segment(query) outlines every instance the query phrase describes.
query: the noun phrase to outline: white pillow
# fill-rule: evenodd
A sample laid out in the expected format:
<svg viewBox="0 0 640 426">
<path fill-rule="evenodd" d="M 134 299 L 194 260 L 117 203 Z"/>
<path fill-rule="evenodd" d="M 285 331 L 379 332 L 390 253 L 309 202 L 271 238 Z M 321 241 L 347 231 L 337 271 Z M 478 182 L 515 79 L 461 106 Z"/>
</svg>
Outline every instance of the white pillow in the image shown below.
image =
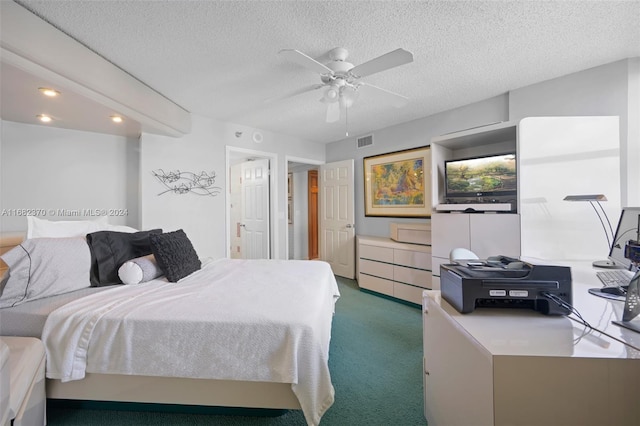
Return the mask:
<svg viewBox="0 0 640 426">
<path fill-rule="evenodd" d="M 139 230 L 128 226 L 122 225 L 115 225 L 107 224 L 105 228 L 100 230 L 105 230 L 118 232 L 129 233 L 134 233 L 139 232 Z"/>
<path fill-rule="evenodd" d="M 61 238 L 84 237 L 89 233 L 108 229 L 108 216 L 103 216 L 91 221 L 86 220 L 70 221 L 52 221 L 32 216 L 27 216 L 27 239 L 36 238 Z"/>
<path fill-rule="evenodd" d="M 10 268 L 0 284 L 0 308 L 19 305 L 28 301 L 64 293 L 90 286 L 90 275 L 91 257 L 89 248 L 84 238 L 37 238 L 26 240 L 0 257 Z"/>
<path fill-rule="evenodd" d="M 129 226 L 108 224 L 108 216 L 103 216 L 93 220 L 63 221 L 51 221 L 28 215 L 27 220 L 28 229 L 26 238 L 62 238 L 83 237 L 90 233 L 104 230 L 131 233 L 138 232 L 138 230 Z"/>
<path fill-rule="evenodd" d="M 123 284 L 137 284 L 155 279 L 163 274 L 157 263 L 153 254 L 149 255 L 133 259 L 132 259 L 122 264 L 118 271 L 118 275 Z"/>
</svg>

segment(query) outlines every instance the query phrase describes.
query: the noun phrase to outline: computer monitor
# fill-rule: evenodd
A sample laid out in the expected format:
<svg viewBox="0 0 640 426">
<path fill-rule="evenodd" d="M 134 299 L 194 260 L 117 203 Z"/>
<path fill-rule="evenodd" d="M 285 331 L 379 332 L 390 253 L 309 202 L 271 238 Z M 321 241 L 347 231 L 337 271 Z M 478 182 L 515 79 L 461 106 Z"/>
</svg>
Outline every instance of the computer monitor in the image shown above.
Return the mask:
<svg viewBox="0 0 640 426">
<path fill-rule="evenodd" d="M 622 266 L 626 269 L 635 270 L 636 268 L 629 259 L 625 258 L 625 247 L 628 241 L 632 240 L 636 241 L 640 240 L 639 230 L 640 212 L 640 207 L 625 207 L 622 210 L 615 234 L 610 248 L 609 259 L 616 264 Z"/>
</svg>

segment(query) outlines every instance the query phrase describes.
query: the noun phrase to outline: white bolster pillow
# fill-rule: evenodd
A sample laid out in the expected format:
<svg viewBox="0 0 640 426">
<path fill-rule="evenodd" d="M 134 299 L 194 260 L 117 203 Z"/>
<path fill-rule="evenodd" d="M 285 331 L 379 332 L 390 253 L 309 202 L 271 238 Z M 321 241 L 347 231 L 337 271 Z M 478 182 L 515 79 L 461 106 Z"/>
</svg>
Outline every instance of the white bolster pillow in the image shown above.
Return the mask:
<svg viewBox="0 0 640 426">
<path fill-rule="evenodd" d="M 164 274 L 158 266 L 153 254 L 133 259 L 127 261 L 118 269 L 118 275 L 123 284 L 135 284 L 150 281 Z"/>
</svg>

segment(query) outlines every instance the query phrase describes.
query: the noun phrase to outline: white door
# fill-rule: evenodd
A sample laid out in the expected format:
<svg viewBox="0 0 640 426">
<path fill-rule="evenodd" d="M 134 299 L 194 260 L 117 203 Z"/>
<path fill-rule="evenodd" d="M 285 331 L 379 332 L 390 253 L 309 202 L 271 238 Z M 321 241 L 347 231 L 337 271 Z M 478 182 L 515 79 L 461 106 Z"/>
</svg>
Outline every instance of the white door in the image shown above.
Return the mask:
<svg viewBox="0 0 640 426">
<path fill-rule="evenodd" d="M 242 246 L 243 259 L 270 259 L 269 249 L 270 245 L 269 230 L 270 226 L 269 207 L 269 160 L 265 159 L 243 162 L 241 166 L 242 186 L 242 220 L 241 224 Z"/>
<path fill-rule="evenodd" d="M 347 278 L 353 279 L 355 275 L 355 236 L 354 213 L 354 164 L 353 159 L 320 165 L 320 236 L 319 240 L 320 250 L 320 258 L 331 265 L 334 274 Z"/>
</svg>

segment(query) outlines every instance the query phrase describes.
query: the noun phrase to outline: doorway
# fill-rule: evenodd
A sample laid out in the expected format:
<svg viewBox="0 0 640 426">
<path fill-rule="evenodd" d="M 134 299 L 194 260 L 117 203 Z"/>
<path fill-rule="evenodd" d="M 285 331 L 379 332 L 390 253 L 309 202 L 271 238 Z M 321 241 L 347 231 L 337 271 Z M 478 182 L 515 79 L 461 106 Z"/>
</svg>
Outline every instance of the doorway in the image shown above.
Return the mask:
<svg viewBox="0 0 640 426">
<path fill-rule="evenodd" d="M 317 258 L 330 264 L 334 274 L 348 278 L 354 278 L 355 262 L 355 248 L 353 160 L 345 160 L 326 164 L 320 162 L 306 163 L 298 159 L 287 158 L 287 176 L 291 173 L 291 214 L 287 230 L 287 257 L 291 259 L 304 260 L 312 258 L 313 249 L 309 250 L 309 212 L 304 210 L 317 194 L 316 209 L 317 224 L 315 234 L 317 242 Z M 317 181 L 315 195 L 309 189 L 309 173 L 312 169 L 316 171 Z"/>
<path fill-rule="evenodd" d="M 275 175 L 272 171 L 277 169 L 277 157 L 269 153 L 231 147 L 227 146 L 226 158 L 227 178 L 226 190 L 228 195 L 227 202 L 226 228 L 227 232 L 227 257 L 243 259 L 254 258 L 276 258 L 278 251 L 277 237 L 278 227 L 275 212 Z"/>
<path fill-rule="evenodd" d="M 307 172 L 308 182 L 307 188 L 308 190 L 308 245 L 309 259 L 319 259 L 319 226 L 318 222 L 319 202 L 319 193 L 318 170 L 310 170 Z"/>
<path fill-rule="evenodd" d="M 315 259 L 319 258 L 318 242 L 319 238 L 317 176 L 321 162 L 306 159 L 287 157 L 287 173 L 288 179 L 287 192 L 287 211 L 288 215 L 287 236 L 287 259 L 302 260 Z M 315 193 L 309 186 L 315 185 Z M 315 174 L 315 184 L 313 178 Z"/>
</svg>

